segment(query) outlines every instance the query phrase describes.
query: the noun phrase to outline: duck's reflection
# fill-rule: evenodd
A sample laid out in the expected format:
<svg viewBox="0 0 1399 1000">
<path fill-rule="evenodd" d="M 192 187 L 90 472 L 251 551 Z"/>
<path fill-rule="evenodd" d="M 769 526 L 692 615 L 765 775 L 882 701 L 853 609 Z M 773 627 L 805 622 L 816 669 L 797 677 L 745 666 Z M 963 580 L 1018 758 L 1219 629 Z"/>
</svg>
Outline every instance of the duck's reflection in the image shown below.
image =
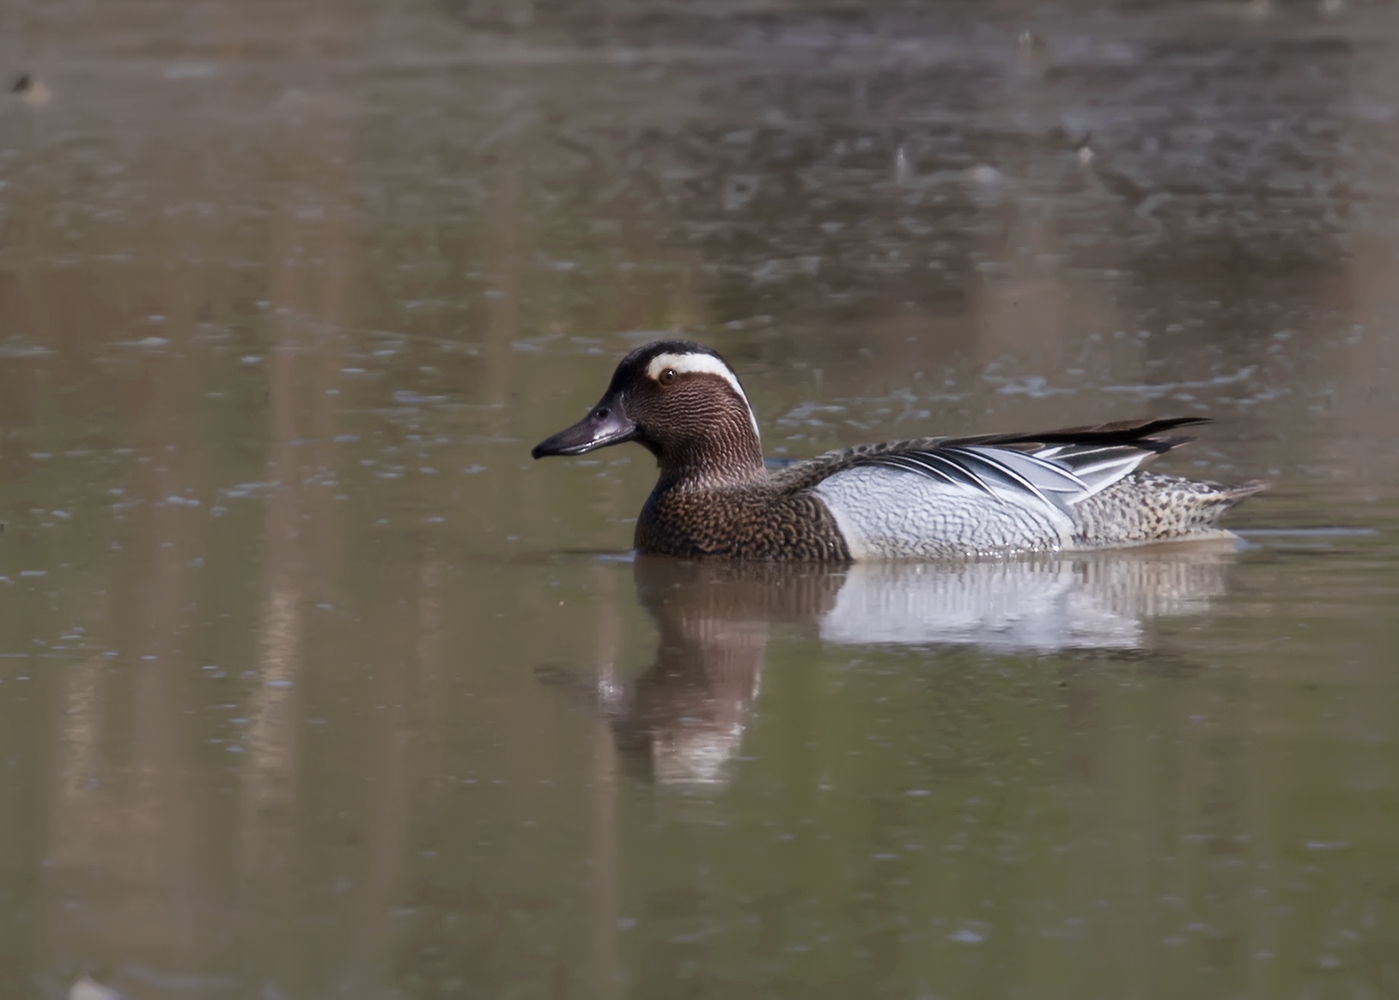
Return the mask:
<svg viewBox="0 0 1399 1000">
<path fill-rule="evenodd" d="M 1234 547 L 1229 545 L 1154 549 L 1027 561 L 968 562 L 955 565 L 872 563 L 840 568 L 694 563 L 642 557 L 634 564 L 638 599 L 656 620 L 660 633 L 656 661 L 630 684 L 609 685 L 600 698 L 628 767 L 663 783 L 722 784 L 727 762 L 736 756 L 757 695 L 770 628 L 775 622 L 809 626 L 828 644 L 969 645 L 997 653 L 1099 650 L 1130 653 L 1148 648 L 1146 623 L 1153 617 L 1191 615 L 1223 591 Z"/>
<path fill-rule="evenodd" d="M 736 753 L 758 690 L 770 625 L 775 622 L 815 622 L 832 607 L 844 581 L 844 572 L 821 568 L 756 564 L 744 565 L 678 562 L 670 559 L 639 557 L 634 568 L 638 597 L 656 621 L 660 633 L 655 663 L 629 688 L 619 692 L 614 725 L 618 745 L 628 763 L 663 782 L 713 782 L 723 779 L 723 765 Z"/>
</svg>

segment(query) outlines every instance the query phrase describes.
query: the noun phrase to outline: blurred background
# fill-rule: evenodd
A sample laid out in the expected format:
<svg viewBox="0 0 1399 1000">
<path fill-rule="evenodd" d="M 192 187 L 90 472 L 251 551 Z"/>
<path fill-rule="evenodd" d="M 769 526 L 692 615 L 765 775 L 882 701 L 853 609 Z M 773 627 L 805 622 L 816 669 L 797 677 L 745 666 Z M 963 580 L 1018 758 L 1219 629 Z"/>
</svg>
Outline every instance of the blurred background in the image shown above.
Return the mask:
<svg viewBox="0 0 1399 1000">
<path fill-rule="evenodd" d="M 1398 283 L 1399 7 L 1377 0 L 865 3 L 575 0 L 7 0 L 0 8 L 0 923 L 0 996 L 113 997 L 1381 997 L 1399 992 L 1399 612 Z M 583 415 L 627 349 L 675 334 L 711 343 L 739 370 L 773 457 L 893 437 L 1051 427 L 1154 414 L 1216 418 L 1160 470 L 1275 487 L 1234 514 L 1243 552 L 1151 554 L 1011 566 L 792 571 L 655 564 L 629 556 L 632 525 L 655 471 L 635 446 L 535 465 L 528 447 Z"/>
</svg>

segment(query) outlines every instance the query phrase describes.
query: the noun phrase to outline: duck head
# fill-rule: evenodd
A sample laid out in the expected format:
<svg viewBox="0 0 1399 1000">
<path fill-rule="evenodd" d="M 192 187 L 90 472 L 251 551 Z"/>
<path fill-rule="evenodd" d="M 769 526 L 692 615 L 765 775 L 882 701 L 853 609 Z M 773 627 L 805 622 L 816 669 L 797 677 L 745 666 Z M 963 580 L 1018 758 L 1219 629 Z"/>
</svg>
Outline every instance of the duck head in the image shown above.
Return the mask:
<svg viewBox="0 0 1399 1000">
<path fill-rule="evenodd" d="M 735 485 L 766 479 L 756 420 L 736 374 L 716 351 L 692 341 L 660 341 L 640 347 L 621 360 L 603 397 L 581 421 L 534 446 L 533 458 L 555 455 L 578 455 L 606 446 L 633 440 L 641 444 L 656 456 L 664 482 L 705 486 Z"/>
</svg>

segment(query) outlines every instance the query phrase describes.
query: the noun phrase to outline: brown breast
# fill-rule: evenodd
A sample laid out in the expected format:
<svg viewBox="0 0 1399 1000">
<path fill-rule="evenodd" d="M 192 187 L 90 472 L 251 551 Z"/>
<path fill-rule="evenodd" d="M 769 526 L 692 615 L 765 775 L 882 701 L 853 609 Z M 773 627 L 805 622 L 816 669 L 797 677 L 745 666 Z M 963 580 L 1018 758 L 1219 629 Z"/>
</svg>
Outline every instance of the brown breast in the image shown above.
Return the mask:
<svg viewBox="0 0 1399 1000">
<path fill-rule="evenodd" d="M 807 491 L 788 495 L 775 490 L 747 488 L 702 490 L 657 490 L 650 495 L 639 517 L 634 542 L 641 553 L 693 558 L 716 557 L 739 559 L 820 562 L 849 562 L 849 551 L 832 516 L 820 499 Z"/>
</svg>

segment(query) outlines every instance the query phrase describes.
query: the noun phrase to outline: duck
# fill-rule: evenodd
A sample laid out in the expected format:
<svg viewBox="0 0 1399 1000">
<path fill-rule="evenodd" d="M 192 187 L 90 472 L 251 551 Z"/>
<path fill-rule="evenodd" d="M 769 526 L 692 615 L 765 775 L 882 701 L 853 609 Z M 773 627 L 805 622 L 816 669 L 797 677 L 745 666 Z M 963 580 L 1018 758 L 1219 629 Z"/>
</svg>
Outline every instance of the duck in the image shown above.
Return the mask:
<svg viewBox="0 0 1399 1000">
<path fill-rule="evenodd" d="M 839 563 L 873 560 L 941 560 L 1130 547 L 1157 543 L 1236 538 L 1217 522 L 1231 507 L 1267 487 L 1259 481 L 1230 486 L 1146 472 L 1141 465 L 1193 439 L 1171 433 L 1209 420 L 1201 417 L 1146 418 L 1040 432 L 935 437 L 857 445 L 775 468 L 765 462 L 757 420 L 736 371 L 715 349 L 687 340 L 660 340 L 637 348 L 621 359 L 603 396 L 583 419 L 534 446 L 532 457 L 573 456 L 634 440 L 656 458 L 659 476 L 636 521 L 634 545 L 639 554 L 698 559 Z"/>
</svg>

